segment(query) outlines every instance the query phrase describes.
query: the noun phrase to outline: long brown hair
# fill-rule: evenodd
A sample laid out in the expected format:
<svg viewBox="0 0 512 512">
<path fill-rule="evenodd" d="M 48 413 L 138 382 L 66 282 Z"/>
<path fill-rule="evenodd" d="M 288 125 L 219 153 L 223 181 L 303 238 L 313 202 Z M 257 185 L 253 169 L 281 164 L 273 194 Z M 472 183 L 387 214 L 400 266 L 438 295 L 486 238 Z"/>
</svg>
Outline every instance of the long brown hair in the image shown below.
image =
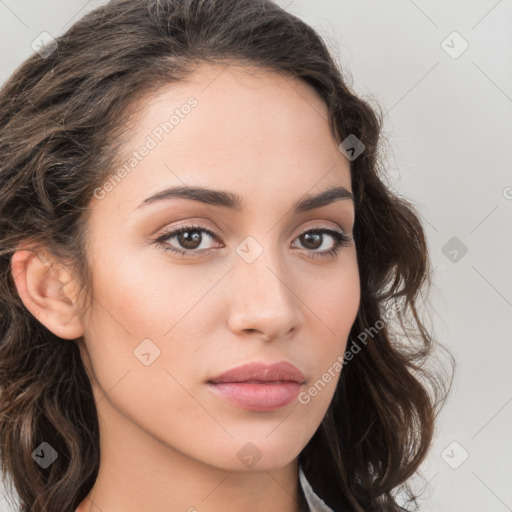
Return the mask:
<svg viewBox="0 0 512 512">
<path fill-rule="evenodd" d="M 300 78 L 313 86 L 327 104 L 330 128 L 340 144 L 351 134 L 364 144 L 364 152 L 351 162 L 352 187 L 355 199 L 355 238 L 361 283 L 361 304 L 349 338 L 348 351 L 360 350 L 343 368 L 337 390 L 320 427 L 298 458 L 314 489 L 334 510 L 348 505 L 358 512 L 373 510 L 398 510 L 395 493 L 403 487 L 413 502 L 416 498 L 406 483 L 423 462 L 432 441 L 436 416 L 449 390 L 447 375 L 427 368 L 436 342 L 421 319 L 417 300 L 430 284 L 431 270 L 424 231 L 413 206 L 386 187 L 381 147 L 383 116 L 348 88 L 339 66 L 316 31 L 269 0 L 114 0 L 87 15 L 56 40 L 57 45 L 43 56 L 32 54 L 0 89 L 0 452 L 3 478 L 14 486 L 22 512 L 73 512 L 93 486 L 99 469 L 99 427 L 92 389 L 76 344 L 50 333 L 25 307 L 18 294 L 11 274 L 11 258 L 20 243 L 28 239 L 74 267 L 86 291 L 91 279 L 85 263 L 87 208 L 95 190 L 112 174 L 135 103 L 160 88 L 185 79 L 200 62 L 240 62 Z M 36 464 L 31 454 L 44 441 L 60 454 L 47 470 Z"/>
</svg>

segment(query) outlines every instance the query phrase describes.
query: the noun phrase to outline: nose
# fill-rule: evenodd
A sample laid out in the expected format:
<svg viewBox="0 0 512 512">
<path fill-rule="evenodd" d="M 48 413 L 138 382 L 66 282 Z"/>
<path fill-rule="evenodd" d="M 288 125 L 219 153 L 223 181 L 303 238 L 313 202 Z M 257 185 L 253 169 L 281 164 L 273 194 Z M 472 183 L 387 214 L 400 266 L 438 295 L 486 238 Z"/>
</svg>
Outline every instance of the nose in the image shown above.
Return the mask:
<svg viewBox="0 0 512 512">
<path fill-rule="evenodd" d="M 249 263 L 241 258 L 237 258 L 234 264 L 234 268 L 230 273 L 232 289 L 228 322 L 230 330 L 239 336 L 247 337 L 251 332 L 255 336 L 259 335 L 268 341 L 283 339 L 297 333 L 302 325 L 301 301 L 294 289 L 291 273 L 284 270 L 276 255 L 270 255 L 270 251 L 266 250 L 254 261 Z"/>
</svg>

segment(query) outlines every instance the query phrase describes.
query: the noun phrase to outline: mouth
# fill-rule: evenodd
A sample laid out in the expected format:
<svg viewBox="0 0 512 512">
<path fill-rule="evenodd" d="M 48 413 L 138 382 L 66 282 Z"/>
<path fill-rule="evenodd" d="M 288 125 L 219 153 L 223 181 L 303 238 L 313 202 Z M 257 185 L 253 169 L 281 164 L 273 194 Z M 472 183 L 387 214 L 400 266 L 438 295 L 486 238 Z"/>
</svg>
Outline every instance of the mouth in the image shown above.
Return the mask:
<svg viewBox="0 0 512 512">
<path fill-rule="evenodd" d="M 207 383 L 211 391 L 231 404 L 243 409 L 261 412 L 266 411 L 273 411 L 284 407 L 292 403 L 297 397 L 305 381 L 304 374 L 292 364 L 284 362 L 279 362 L 270 365 L 259 363 L 252 363 L 229 370 L 211 379 Z"/>
</svg>

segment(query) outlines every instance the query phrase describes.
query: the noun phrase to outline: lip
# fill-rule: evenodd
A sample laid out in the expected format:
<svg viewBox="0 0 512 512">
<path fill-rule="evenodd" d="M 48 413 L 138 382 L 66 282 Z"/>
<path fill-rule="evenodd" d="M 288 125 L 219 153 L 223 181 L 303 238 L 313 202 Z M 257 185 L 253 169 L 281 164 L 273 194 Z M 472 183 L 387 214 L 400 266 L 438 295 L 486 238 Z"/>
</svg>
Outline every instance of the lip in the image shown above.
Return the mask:
<svg viewBox="0 0 512 512">
<path fill-rule="evenodd" d="M 291 364 L 286 362 L 277 362 L 272 364 L 256 363 L 251 363 L 231 369 L 217 376 L 210 379 L 209 382 L 216 383 L 228 383 L 253 381 L 264 382 L 291 381 L 302 384 L 305 380 L 304 374 L 298 368 Z"/>
<path fill-rule="evenodd" d="M 287 406 L 296 399 L 305 380 L 304 374 L 295 366 L 286 362 L 278 362 L 273 364 L 255 363 L 246 364 L 229 370 L 209 380 L 207 385 L 211 391 L 239 408 L 255 411 L 272 411 Z"/>
</svg>

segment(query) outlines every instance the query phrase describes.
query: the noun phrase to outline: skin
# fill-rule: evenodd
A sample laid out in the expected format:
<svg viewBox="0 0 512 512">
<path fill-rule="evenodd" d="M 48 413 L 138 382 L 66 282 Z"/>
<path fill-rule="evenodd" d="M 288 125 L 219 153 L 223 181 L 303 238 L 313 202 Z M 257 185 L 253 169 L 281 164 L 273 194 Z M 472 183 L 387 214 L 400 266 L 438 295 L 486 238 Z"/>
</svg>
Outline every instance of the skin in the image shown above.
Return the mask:
<svg viewBox="0 0 512 512">
<path fill-rule="evenodd" d="M 152 511 L 297 511 L 298 456 L 320 424 L 332 398 L 340 372 L 306 405 L 297 401 L 273 412 L 246 411 L 209 392 L 205 381 L 222 372 L 248 362 L 290 361 L 306 375 L 305 390 L 315 383 L 343 353 L 360 303 L 360 286 L 355 244 L 352 240 L 335 255 L 316 259 L 310 255 L 336 246 L 335 238 L 325 233 L 320 248 L 309 247 L 300 235 L 312 228 L 334 229 L 351 236 L 354 222 L 354 202 L 342 199 L 308 212 L 292 214 L 292 206 L 306 194 L 316 194 L 334 185 L 351 189 L 350 166 L 328 127 L 326 106 L 310 85 L 277 73 L 236 65 L 205 65 L 199 66 L 187 81 L 167 86 L 155 95 L 145 99 L 125 147 L 128 156 L 143 145 L 149 133 L 193 95 L 199 104 L 120 182 L 101 199 L 92 199 L 88 224 L 88 258 L 93 280 L 91 307 L 85 309 L 80 288 L 69 269 L 51 257 L 21 248 L 13 257 L 13 275 L 22 300 L 32 313 L 55 334 L 78 344 L 93 387 L 99 417 L 101 441 L 101 465 L 96 483 L 77 511 L 129 512 Z M 145 199 L 169 186 L 198 185 L 239 194 L 245 201 L 241 212 L 184 198 L 163 200 L 138 208 Z M 165 230 L 192 222 L 216 233 L 218 241 L 202 231 L 201 249 L 214 248 L 209 254 L 182 257 L 168 252 L 154 241 Z M 147 367 L 133 353 L 144 339 L 151 339 L 161 354 Z M 250 235 L 264 251 L 250 264 L 235 250 Z M 251 467 L 244 465 L 236 454 L 250 441 L 261 458 Z M 166 244 L 183 249 L 176 236 Z"/>
</svg>

